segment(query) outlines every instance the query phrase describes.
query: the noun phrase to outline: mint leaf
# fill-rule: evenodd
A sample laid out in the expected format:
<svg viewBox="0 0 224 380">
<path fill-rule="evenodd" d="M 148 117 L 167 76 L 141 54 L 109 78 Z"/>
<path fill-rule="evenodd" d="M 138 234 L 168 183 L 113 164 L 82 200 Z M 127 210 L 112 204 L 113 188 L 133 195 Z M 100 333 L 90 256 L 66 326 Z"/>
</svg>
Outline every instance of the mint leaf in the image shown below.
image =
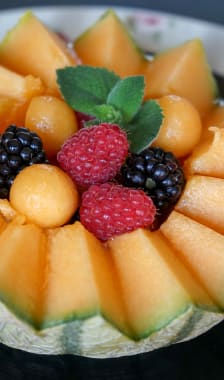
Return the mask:
<svg viewBox="0 0 224 380">
<path fill-rule="evenodd" d="M 123 119 L 125 123 L 128 123 L 135 115 L 139 109 L 143 100 L 144 92 L 144 76 L 129 76 L 117 82 L 110 92 L 107 99 L 107 104 L 112 105 L 122 113 Z"/>
<path fill-rule="evenodd" d="M 112 89 L 121 78 L 113 72 L 103 68 L 99 68 L 83 65 L 79 65 L 75 67 L 65 67 L 56 71 L 57 77 L 57 82 L 60 90 L 65 100 L 74 110 L 88 114 L 94 115 L 94 107 L 97 105 L 105 104 L 107 100 L 108 95 Z"/>
<path fill-rule="evenodd" d="M 101 104 L 103 105 L 99 105 L 95 106 L 94 110 L 94 114 L 99 122 L 105 122 L 113 124 L 117 124 L 122 125 L 122 116 L 120 111 L 116 109 L 112 106 L 107 104 Z"/>
<path fill-rule="evenodd" d="M 160 129 L 161 123 L 162 125 L 163 117 L 162 110 L 158 103 L 154 100 L 147 100 L 142 106 L 139 111 L 130 124 L 125 126 L 125 129 L 127 132 L 130 144 L 130 148 L 131 152 L 135 153 L 139 153 L 150 145 L 150 144 L 157 136 Z"/>
</svg>

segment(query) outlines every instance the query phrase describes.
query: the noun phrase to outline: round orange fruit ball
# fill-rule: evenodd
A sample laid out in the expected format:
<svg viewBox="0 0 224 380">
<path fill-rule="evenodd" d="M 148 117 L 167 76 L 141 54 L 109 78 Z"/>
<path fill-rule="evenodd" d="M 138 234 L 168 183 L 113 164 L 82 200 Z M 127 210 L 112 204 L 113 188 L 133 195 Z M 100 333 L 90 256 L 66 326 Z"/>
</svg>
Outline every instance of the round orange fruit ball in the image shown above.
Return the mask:
<svg viewBox="0 0 224 380">
<path fill-rule="evenodd" d="M 42 227 L 47 228 L 58 227 L 68 222 L 78 207 L 79 198 L 77 189 L 74 183 L 68 175 L 58 167 L 50 164 L 34 164 L 23 169 L 16 177 L 10 189 L 9 199 L 12 206 L 15 210 L 26 217 L 27 221 L 32 222 Z"/>
<path fill-rule="evenodd" d="M 25 127 L 37 133 L 42 140 L 44 148 L 47 154 L 48 158 L 54 158 L 64 142 L 68 138 L 78 130 L 78 122 L 74 111 L 62 99 L 49 95 L 40 95 L 32 98 L 26 113 L 25 123 Z"/>
<path fill-rule="evenodd" d="M 202 122 L 198 111 L 191 102 L 184 98 L 176 95 L 165 95 L 160 98 L 157 101 L 162 110 L 164 117 L 159 133 L 153 143 L 154 146 L 158 146 L 167 151 L 172 151 L 176 157 L 183 157 L 190 154 L 199 141 L 201 136 L 202 128 Z"/>
</svg>

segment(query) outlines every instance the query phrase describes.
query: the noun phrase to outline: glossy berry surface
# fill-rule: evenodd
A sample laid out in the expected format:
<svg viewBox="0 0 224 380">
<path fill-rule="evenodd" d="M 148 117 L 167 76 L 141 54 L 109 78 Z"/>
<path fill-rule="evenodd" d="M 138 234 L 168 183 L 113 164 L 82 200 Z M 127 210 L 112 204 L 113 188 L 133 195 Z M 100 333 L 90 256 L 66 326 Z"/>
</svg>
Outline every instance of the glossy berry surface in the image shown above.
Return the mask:
<svg viewBox="0 0 224 380">
<path fill-rule="evenodd" d="M 83 187 L 87 187 L 93 184 L 103 183 L 113 179 L 124 162 L 128 154 L 128 150 L 129 146 L 126 134 L 118 125 L 104 123 L 99 125 L 95 125 L 88 128 L 82 128 L 65 142 L 58 154 L 57 157 L 59 164 L 63 170 L 65 170 L 78 185 Z"/>
<path fill-rule="evenodd" d="M 154 203 L 142 190 L 138 190 L 125 187 L 112 183 L 105 183 L 103 184 L 90 186 L 88 190 L 83 193 L 80 209 L 80 220 L 83 225 L 99 239 L 103 241 L 118 235 L 140 228 L 147 227 L 153 223 L 156 211 Z"/>
<path fill-rule="evenodd" d="M 43 149 L 42 142 L 38 135 L 28 130 L 27 128 L 10 125 L 0 137 L 0 198 L 8 198 L 9 190 L 13 182 L 15 177 L 24 167 L 29 166 L 36 163 L 40 163 L 47 162 L 47 158 Z"/>
<path fill-rule="evenodd" d="M 146 149 L 139 154 L 130 154 L 121 169 L 120 181 L 125 186 L 137 188 L 144 190 L 153 200 L 156 206 L 158 214 L 164 213 L 170 206 L 176 203 L 182 192 L 185 182 L 184 174 L 181 166 L 179 162 L 171 152 L 167 152 L 160 148 L 154 147 Z"/>
</svg>

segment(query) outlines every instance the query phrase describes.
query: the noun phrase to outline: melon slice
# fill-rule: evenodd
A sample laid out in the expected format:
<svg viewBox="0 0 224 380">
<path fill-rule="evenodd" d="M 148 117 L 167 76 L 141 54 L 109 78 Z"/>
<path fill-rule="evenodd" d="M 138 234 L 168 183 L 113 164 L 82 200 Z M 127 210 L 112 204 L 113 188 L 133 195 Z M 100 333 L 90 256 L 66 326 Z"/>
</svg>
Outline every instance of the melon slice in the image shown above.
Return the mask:
<svg viewBox="0 0 224 380">
<path fill-rule="evenodd" d="M 1 213 L 0 211 L 0 234 L 7 225 L 7 222 L 3 215 Z"/>
<path fill-rule="evenodd" d="M 44 274 L 46 251 L 46 242 L 45 235 L 41 229 L 36 226 L 31 224 L 23 225 L 17 223 L 11 222 L 6 227 L 0 234 L 0 298 L 10 309 L 14 310 L 15 314 L 33 325 L 38 327 L 43 313 L 42 308 L 43 286 L 44 280 L 43 276 Z"/>
<path fill-rule="evenodd" d="M 12 207 L 10 201 L 9 203 L 8 199 L 0 199 L 0 213 L 4 218 L 7 222 L 16 221 L 18 221 L 19 224 L 24 224 L 26 219 L 25 216 L 24 216 L 20 214 Z"/>
<path fill-rule="evenodd" d="M 42 94 L 44 91 L 44 87 L 42 82 L 40 78 L 36 78 L 31 75 L 23 76 L 16 73 L 0 65 L 0 96 L 3 96 L 15 98 L 20 101 L 24 102 L 30 99 L 34 96 Z"/>
<path fill-rule="evenodd" d="M 161 230 L 176 251 L 177 256 L 181 259 L 188 269 L 191 270 L 194 276 L 204 287 L 212 299 L 219 305 L 222 310 L 224 309 L 224 236 L 218 233 L 212 229 L 199 223 L 184 215 L 176 211 L 173 211 L 165 222 L 161 225 Z"/>
<path fill-rule="evenodd" d="M 194 303 L 201 307 L 211 309 L 215 307 L 203 289 L 194 281 L 192 277 L 178 260 L 160 232 L 151 232 L 143 229 L 139 229 L 132 232 L 118 236 L 108 242 L 109 247 L 119 279 L 121 288 L 121 297 L 123 298 L 129 323 L 133 331 L 133 336 L 137 339 L 143 338 L 160 329 L 182 314 Z"/>
<path fill-rule="evenodd" d="M 211 107 L 218 91 L 217 86 L 208 64 L 203 45 L 200 39 L 193 39 L 173 48 L 171 48 L 157 55 L 150 65 L 146 77 L 146 81 L 145 98 L 156 98 L 164 95 L 171 94 L 179 95 L 191 101 L 201 114 L 204 115 Z"/>
<path fill-rule="evenodd" d="M 117 326 L 127 331 L 125 324 L 122 302 L 120 299 L 115 279 L 112 275 L 113 271 L 107 258 L 108 253 L 101 243 L 78 222 L 56 229 L 49 230 L 48 235 L 48 264 L 47 279 L 45 291 L 43 322 L 43 327 L 49 326 L 75 319 L 84 319 L 102 312 L 107 318 L 116 322 Z"/>
<path fill-rule="evenodd" d="M 224 104 L 220 103 L 222 104 L 216 104 L 211 110 L 205 117 L 203 121 L 204 126 L 208 128 L 209 127 L 211 126 L 224 127 Z"/>
<path fill-rule="evenodd" d="M 0 63 L 12 70 L 23 75 L 32 75 L 35 77 L 39 77 L 48 88 L 57 94 L 58 90 L 56 80 L 56 69 L 76 64 L 76 60 L 74 55 L 64 42 L 53 32 L 48 28 L 30 11 L 28 11 L 21 17 L 16 26 L 7 33 L 0 46 Z"/>
<path fill-rule="evenodd" d="M 143 53 L 137 45 L 126 27 L 118 17 L 113 10 L 109 9 L 88 29 L 83 32 L 74 42 L 74 48 L 82 63 L 93 66 L 104 67 L 115 72 L 122 77 L 133 75 L 143 74 L 144 70 L 148 63 Z"/>
<path fill-rule="evenodd" d="M 224 234 L 224 200 L 223 196 L 224 192 L 224 179 L 217 178 L 206 176 L 194 175 L 188 179 L 184 191 L 175 207 L 176 210 L 194 219 L 200 223 L 204 224 L 222 234 Z"/>
<path fill-rule="evenodd" d="M 224 152 L 223 148 L 224 140 L 224 128 L 214 126 L 210 126 L 208 130 L 204 132 L 203 137 L 201 141 L 195 148 L 191 156 L 186 160 L 184 165 L 187 174 L 199 174 L 217 177 L 224 178 Z"/>
<path fill-rule="evenodd" d="M 0 133 L 3 133 L 8 126 L 12 124 L 19 125 L 24 125 L 26 112 L 28 107 L 28 102 L 26 101 L 21 101 L 15 98 L 0 95 Z"/>
</svg>

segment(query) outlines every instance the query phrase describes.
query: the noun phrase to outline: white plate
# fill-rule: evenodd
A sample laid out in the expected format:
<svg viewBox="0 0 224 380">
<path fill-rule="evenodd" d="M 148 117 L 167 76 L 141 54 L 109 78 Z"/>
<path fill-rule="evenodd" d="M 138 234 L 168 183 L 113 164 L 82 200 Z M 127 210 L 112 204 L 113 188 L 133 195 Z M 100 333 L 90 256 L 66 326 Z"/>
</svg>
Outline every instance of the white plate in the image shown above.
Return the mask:
<svg viewBox="0 0 224 380">
<path fill-rule="evenodd" d="M 224 75 L 224 27 L 220 25 L 186 17 L 143 9 L 123 7 L 113 7 L 119 16 L 127 23 L 135 39 L 142 48 L 149 51 L 157 52 L 180 43 L 186 40 L 197 37 L 202 39 L 207 53 L 208 60 L 216 74 Z M 44 7 L 29 7 L 40 19 L 51 27 L 62 31 L 73 39 L 77 36 L 95 21 L 109 7 L 103 6 L 48 6 Z M 8 30 L 18 21 L 18 18 L 28 9 L 22 8 L 0 11 L 0 40 Z"/>
</svg>

